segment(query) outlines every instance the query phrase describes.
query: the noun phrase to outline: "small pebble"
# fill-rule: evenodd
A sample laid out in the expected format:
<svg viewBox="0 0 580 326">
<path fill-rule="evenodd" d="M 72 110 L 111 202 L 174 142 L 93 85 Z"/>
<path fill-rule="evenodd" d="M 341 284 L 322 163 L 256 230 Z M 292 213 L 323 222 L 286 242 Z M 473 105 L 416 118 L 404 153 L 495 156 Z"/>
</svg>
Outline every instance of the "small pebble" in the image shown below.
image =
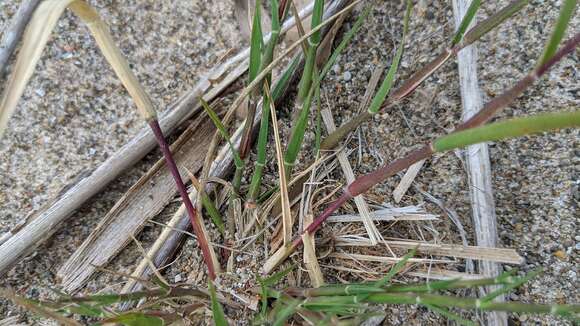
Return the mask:
<svg viewBox="0 0 580 326">
<path fill-rule="evenodd" d="M 352 76 L 352 75 L 349 71 L 345 71 L 343 74 L 343 78 L 346 82 L 347 81 L 351 80 Z"/>
<path fill-rule="evenodd" d="M 35 95 L 36 94 L 41 97 L 44 97 L 46 93 L 43 89 L 36 89 L 35 91 Z"/>
<path fill-rule="evenodd" d="M 567 256 L 565 252 L 563 250 L 559 250 L 553 253 L 554 256 L 561 260 L 566 260 Z"/>
</svg>

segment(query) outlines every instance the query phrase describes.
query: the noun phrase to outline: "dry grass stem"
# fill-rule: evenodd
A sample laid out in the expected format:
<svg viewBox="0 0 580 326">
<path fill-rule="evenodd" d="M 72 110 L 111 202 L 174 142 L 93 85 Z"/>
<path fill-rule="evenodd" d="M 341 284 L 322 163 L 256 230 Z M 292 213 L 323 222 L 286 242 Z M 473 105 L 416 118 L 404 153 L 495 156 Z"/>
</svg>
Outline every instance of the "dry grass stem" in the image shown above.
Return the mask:
<svg viewBox="0 0 580 326">
<path fill-rule="evenodd" d="M 425 160 L 422 160 L 410 166 L 407 170 L 399 183 L 393 192 L 393 197 L 396 203 L 399 203 L 409 188 L 425 162 Z"/>
<path fill-rule="evenodd" d="M 316 258 L 315 242 L 313 236 L 307 233 L 303 235 L 304 250 L 303 248 L 304 259 L 304 263 L 308 272 L 312 286 L 317 287 L 324 285 L 324 278 L 319 266 L 317 256 Z M 304 222 L 306 225 L 312 222 L 312 218 L 313 218 L 311 214 L 307 214 L 305 217 Z"/>
<path fill-rule="evenodd" d="M 409 250 L 418 245 L 417 252 L 425 254 L 477 260 L 483 260 L 520 265 L 524 260 L 514 249 L 496 248 L 490 248 L 474 246 L 465 246 L 449 244 L 434 244 L 409 240 L 385 240 L 385 244 L 394 249 L 402 249 Z M 366 239 L 360 238 L 355 238 L 347 236 L 340 236 L 335 238 L 334 245 L 338 247 L 370 247 L 371 245 Z"/>
</svg>

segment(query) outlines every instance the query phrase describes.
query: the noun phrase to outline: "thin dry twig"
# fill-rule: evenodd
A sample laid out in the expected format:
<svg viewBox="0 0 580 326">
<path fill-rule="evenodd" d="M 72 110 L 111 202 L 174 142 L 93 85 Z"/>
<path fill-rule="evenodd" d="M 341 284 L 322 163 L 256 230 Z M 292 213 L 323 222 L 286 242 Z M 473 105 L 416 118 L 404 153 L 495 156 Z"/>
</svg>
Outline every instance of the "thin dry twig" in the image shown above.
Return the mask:
<svg viewBox="0 0 580 326">
<path fill-rule="evenodd" d="M 40 0 L 23 0 L 20 5 L 19 8 L 11 20 L 11 22 L 4 32 L 2 40 L 0 44 L 0 79 L 4 75 L 10 58 L 23 34 L 36 8 L 40 2 Z"/>
</svg>

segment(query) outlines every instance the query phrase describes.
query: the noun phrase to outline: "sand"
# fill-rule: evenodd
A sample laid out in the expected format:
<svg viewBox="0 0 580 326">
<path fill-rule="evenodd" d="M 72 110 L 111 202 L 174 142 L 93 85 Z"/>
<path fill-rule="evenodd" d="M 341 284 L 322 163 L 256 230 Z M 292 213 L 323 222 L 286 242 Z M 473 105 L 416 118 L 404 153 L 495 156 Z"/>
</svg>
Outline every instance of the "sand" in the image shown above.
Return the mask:
<svg viewBox="0 0 580 326">
<path fill-rule="evenodd" d="M 128 96 L 99 52 L 87 28 L 68 12 L 60 21 L 0 145 L 0 233 L 7 231 L 83 173 L 96 167 L 137 132 L 142 125 Z M 578 303 L 576 267 L 579 261 L 580 237 L 577 232 L 580 173 L 579 130 L 566 130 L 561 132 L 489 144 L 501 247 L 515 248 L 525 259 L 520 274 L 543 266 L 545 272 L 510 295 L 510 299 L 531 302 Z M 228 50 L 242 48 L 232 3 L 228 1 L 207 2 L 201 1 L 93 1 L 132 64 L 135 72 L 161 110 L 194 85 L 200 75 Z M 410 148 L 451 130 L 462 115 L 456 64 L 453 60 L 435 74 L 410 98 L 362 127 L 348 147 L 356 148 L 361 145 L 360 162 L 357 151 L 350 158 L 357 173 L 367 172 L 407 152 Z M 381 63 L 390 63 L 401 32 L 402 4 L 390 2 L 377 4 L 363 30 L 341 56 L 322 86 L 323 105 L 330 107 L 338 124 L 354 114 L 373 70 Z M 499 94 L 532 68 L 558 12 L 559 1 L 534 1 L 518 15 L 486 36 L 478 43 L 480 83 L 485 101 Z M 56 272 L 116 201 L 160 155 L 155 151 L 72 216 L 53 238 L 10 272 L 0 283 L 33 298 L 47 296 L 48 288 L 57 287 Z M 565 59 L 499 115 L 497 119 L 578 108 L 578 53 Z M 419 1 L 415 9 L 405 50 L 398 81 L 435 56 L 452 34 L 452 10 L 450 4 Z M 457 213 L 473 245 L 468 185 L 461 151 L 436 156 L 427 161 L 416 181 L 417 185 L 444 202 L 445 206 Z M 425 204 L 428 211 L 443 215 L 436 225 L 437 233 L 427 237 L 445 242 L 460 243 L 457 230 L 440 209 L 411 189 L 401 204 Z M 196 248 L 190 240 L 168 277 L 203 283 L 197 263 L 201 262 Z M 392 307 L 386 321 L 390 324 L 439 324 L 441 319 L 420 307 Z M 391 193 L 400 178 L 394 177 L 372 190 L 367 197 L 371 202 L 394 204 Z M 113 263 L 115 270 L 128 272 L 140 256 L 135 246 L 130 246 Z M 105 288 L 118 290 L 123 278 L 101 275 L 89 284 L 86 293 Z M 542 316 L 509 315 L 516 324 L 565 324 L 565 320 Z M 0 316 L 22 315 L 23 321 L 35 322 L 18 308 L 0 299 Z M 0 30 L 4 27 L 18 5 L 12 1 L 0 4 Z M 425 230 L 424 225 L 416 224 L 391 230 L 388 237 L 415 237 L 405 231 Z M 501 0 L 498 4 L 485 2 L 480 13 L 484 17 L 507 3 Z M 151 226 L 140 239 L 146 243 L 159 231 Z M 240 269 L 238 277 L 240 281 L 251 278 L 251 270 Z M 578 31 L 580 23 L 576 15 L 569 30 Z M 281 118 L 287 118 L 291 104 L 281 108 Z M 275 168 L 271 167 L 269 179 L 275 183 Z M 355 19 L 349 18 L 343 31 L 351 27 Z M 333 270 L 323 268 L 324 275 L 333 275 Z M 308 145 L 314 137 L 311 132 L 305 140 Z M 331 259 L 322 259 L 321 264 L 333 264 Z M 289 134 L 289 126 L 283 126 L 283 135 Z M 336 172 L 334 178 L 341 182 L 342 176 Z M 171 207 L 164 212 L 166 217 L 175 208 Z M 338 281 L 330 276 L 327 281 Z"/>
</svg>

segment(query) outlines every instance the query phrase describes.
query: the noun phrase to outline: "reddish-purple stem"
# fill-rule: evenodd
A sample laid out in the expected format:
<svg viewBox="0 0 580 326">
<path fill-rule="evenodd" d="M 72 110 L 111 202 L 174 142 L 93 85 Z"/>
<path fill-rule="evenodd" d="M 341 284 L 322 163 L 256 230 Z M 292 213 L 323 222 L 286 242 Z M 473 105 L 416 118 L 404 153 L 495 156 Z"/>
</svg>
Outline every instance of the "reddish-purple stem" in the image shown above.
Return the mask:
<svg viewBox="0 0 580 326">
<path fill-rule="evenodd" d="M 190 199 L 185 185 L 174 160 L 172 154 L 157 120 L 153 119 L 148 122 L 154 134 L 157 141 L 176 184 L 179 193 L 186 208 L 188 214 L 195 234 L 198 240 L 198 243 L 202 251 L 204 261 L 207 266 L 210 279 L 215 279 L 216 275 L 208 241 L 206 238 L 194 207 Z"/>
<path fill-rule="evenodd" d="M 459 131 L 483 125 L 485 123 L 491 119 L 496 112 L 508 105 L 516 98 L 537 79 L 550 69 L 555 64 L 559 61 L 566 55 L 574 51 L 580 42 L 580 33 L 577 33 L 574 37 L 565 42 L 564 44 L 556 54 L 545 63 L 535 69 L 509 90 L 489 102 L 476 114 L 468 120 L 458 126 L 454 131 Z"/>
<path fill-rule="evenodd" d="M 389 177 L 417 162 L 431 156 L 433 153 L 430 144 L 412 152 L 406 156 L 391 163 L 375 171 L 358 178 L 349 185 L 347 187 L 341 196 L 330 204 L 300 235 L 294 239 L 292 245 L 297 246 L 302 243 L 302 239 L 301 235 L 307 232 L 312 234 L 318 230 L 322 224 L 328 217 L 342 206 L 347 201 L 365 192 L 373 186 L 385 180 Z"/>
</svg>

